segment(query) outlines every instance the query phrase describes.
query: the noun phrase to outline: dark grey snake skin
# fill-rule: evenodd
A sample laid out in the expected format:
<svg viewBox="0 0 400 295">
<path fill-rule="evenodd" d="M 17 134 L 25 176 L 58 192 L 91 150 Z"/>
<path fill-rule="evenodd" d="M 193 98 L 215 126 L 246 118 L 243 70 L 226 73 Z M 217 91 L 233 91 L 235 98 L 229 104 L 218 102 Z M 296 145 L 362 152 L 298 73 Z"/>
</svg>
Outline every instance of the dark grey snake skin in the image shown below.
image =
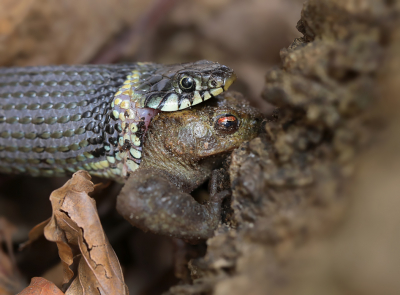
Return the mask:
<svg viewBox="0 0 400 295">
<path fill-rule="evenodd" d="M 216 63 L 201 61 L 201 62 L 167 66 L 151 63 L 108 65 L 50 66 L 18 68 L 0 68 L 0 173 L 28 173 L 35 176 L 55 176 L 69 174 L 81 169 L 88 170 L 91 174 L 115 179 L 125 177 L 140 164 L 140 156 L 145 133 L 152 117 L 159 111 L 173 111 L 194 105 L 226 90 L 235 78 L 232 70 Z"/>
</svg>

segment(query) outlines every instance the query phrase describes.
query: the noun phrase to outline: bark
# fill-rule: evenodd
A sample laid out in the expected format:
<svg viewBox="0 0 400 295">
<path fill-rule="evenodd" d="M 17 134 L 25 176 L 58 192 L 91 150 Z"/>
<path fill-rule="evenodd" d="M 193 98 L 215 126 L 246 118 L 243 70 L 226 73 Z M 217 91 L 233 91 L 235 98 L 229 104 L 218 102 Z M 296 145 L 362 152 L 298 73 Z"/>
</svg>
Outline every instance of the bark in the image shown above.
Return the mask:
<svg viewBox="0 0 400 295">
<path fill-rule="evenodd" d="M 172 287 L 168 294 L 214 294 L 218 295 L 255 294 L 398 294 L 400 290 L 398 275 L 400 268 L 400 216 L 397 212 L 400 202 L 400 187 L 398 183 L 400 172 L 399 104 L 400 50 L 399 1 L 349 0 L 310 0 L 304 4 L 298 27 L 303 36 L 281 51 L 282 67 L 270 70 L 266 75 L 263 99 L 279 108 L 265 124 L 265 134 L 236 150 L 232 156 L 230 171 L 233 192 L 232 203 L 236 227 L 220 226 L 215 237 L 209 240 L 206 257 L 189 262 L 195 284 Z"/>
</svg>

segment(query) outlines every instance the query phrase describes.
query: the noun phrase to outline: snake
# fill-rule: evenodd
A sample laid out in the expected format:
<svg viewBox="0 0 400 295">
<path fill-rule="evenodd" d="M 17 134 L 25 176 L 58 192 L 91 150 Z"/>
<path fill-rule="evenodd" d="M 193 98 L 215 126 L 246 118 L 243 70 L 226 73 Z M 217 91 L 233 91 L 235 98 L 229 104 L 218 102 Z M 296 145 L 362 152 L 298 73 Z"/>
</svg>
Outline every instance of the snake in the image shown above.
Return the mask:
<svg viewBox="0 0 400 295">
<path fill-rule="evenodd" d="M 186 109 L 210 99 L 227 90 L 236 79 L 234 71 L 228 67 L 215 62 L 203 60 L 197 62 L 166 65 L 157 63 L 141 62 L 126 64 L 94 65 L 67 65 L 0 68 L 0 173 L 21 173 L 36 176 L 64 176 L 84 169 L 94 176 L 112 179 L 123 179 L 138 168 L 141 161 L 143 144 L 147 129 L 153 117 L 162 112 L 174 112 Z"/>
</svg>

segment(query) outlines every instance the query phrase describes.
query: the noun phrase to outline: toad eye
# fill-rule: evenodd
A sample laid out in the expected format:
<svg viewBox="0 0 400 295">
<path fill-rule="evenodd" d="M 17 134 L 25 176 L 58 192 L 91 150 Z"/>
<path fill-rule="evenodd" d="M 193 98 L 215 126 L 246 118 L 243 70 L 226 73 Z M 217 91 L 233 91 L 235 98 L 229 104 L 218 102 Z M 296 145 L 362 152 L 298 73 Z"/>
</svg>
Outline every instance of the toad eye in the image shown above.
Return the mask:
<svg viewBox="0 0 400 295">
<path fill-rule="evenodd" d="M 193 91 L 195 88 L 195 82 L 193 78 L 189 76 L 184 76 L 180 79 L 179 86 L 183 92 L 188 92 Z"/>
<path fill-rule="evenodd" d="M 231 134 L 237 131 L 239 126 L 239 122 L 237 118 L 233 115 L 229 114 L 225 114 L 218 117 L 215 124 L 215 129 L 222 132 L 226 134 Z"/>
</svg>

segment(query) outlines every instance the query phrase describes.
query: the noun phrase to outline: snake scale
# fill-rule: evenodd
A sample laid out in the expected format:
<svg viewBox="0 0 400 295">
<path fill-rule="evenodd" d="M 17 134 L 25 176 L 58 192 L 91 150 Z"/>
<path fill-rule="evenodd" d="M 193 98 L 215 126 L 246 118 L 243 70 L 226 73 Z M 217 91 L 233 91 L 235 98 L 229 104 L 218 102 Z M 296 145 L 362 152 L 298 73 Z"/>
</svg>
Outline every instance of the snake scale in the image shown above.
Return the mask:
<svg viewBox="0 0 400 295">
<path fill-rule="evenodd" d="M 151 63 L 140 63 L 109 65 L 83 65 L 0 68 L 0 173 L 24 173 L 36 176 L 60 176 L 80 170 L 86 170 L 93 175 L 113 179 L 124 179 L 139 167 L 142 156 L 142 147 L 147 129 L 152 118 L 160 112 L 178 111 L 198 104 L 220 94 L 228 88 L 236 78 L 234 72 L 229 68 L 214 62 L 200 61 L 193 63 L 166 65 Z"/>
</svg>

